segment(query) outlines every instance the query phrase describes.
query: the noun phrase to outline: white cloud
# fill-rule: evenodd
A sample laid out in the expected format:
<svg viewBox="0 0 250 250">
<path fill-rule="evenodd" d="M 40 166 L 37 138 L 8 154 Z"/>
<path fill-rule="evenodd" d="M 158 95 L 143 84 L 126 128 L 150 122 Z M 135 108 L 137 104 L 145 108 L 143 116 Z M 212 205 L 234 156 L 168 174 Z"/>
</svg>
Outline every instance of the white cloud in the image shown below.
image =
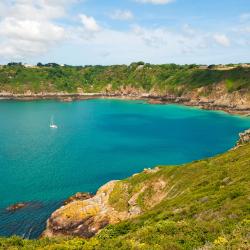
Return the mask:
<svg viewBox="0 0 250 250">
<path fill-rule="evenodd" d="M 79 17 L 81 21 L 81 22 L 83 25 L 85 30 L 89 32 L 97 32 L 101 30 L 101 27 L 99 26 L 94 18 L 90 16 L 88 16 L 84 14 L 80 14 Z"/>
<path fill-rule="evenodd" d="M 131 11 L 127 10 L 116 10 L 112 13 L 111 13 L 110 17 L 115 20 L 132 20 L 134 17 L 133 13 Z"/>
<path fill-rule="evenodd" d="M 195 31 L 189 24 L 185 24 L 183 27 L 183 32 L 188 35 L 192 36 L 195 35 L 196 32 Z"/>
<path fill-rule="evenodd" d="M 89 48 L 96 48 L 91 50 L 94 53 L 93 56 L 96 60 L 100 60 L 100 63 L 110 63 L 109 59 L 114 63 L 118 63 L 139 60 L 149 61 L 156 60 L 168 62 L 184 55 L 188 55 L 193 54 L 204 49 L 203 45 L 206 37 L 202 35 L 187 36 L 181 32 L 174 32 L 162 27 L 154 28 L 147 28 L 136 25 L 132 27 L 132 29 L 125 31 L 121 31 L 110 29 L 103 29 L 91 38 L 91 43 L 86 39 L 82 39 L 78 44 L 85 48 L 84 53 L 89 54 Z M 94 63 L 90 61 L 89 63 Z"/>
<path fill-rule="evenodd" d="M 250 26 L 246 27 L 243 29 L 243 32 L 248 33 L 250 33 Z"/>
<path fill-rule="evenodd" d="M 216 43 L 220 45 L 225 47 L 229 47 L 231 44 L 231 42 L 229 38 L 224 34 L 215 34 L 213 37 Z"/>
<path fill-rule="evenodd" d="M 64 29 L 61 27 L 49 22 L 40 22 L 36 20 L 23 20 L 11 17 L 7 18 L 5 18 L 0 24 L 0 35 L 2 35 L 6 38 L 18 40 L 30 41 L 39 42 L 44 42 L 46 43 L 50 41 L 50 42 L 57 41 L 63 38 L 64 34 Z"/>
<path fill-rule="evenodd" d="M 1 48 L 0 55 L 10 60 L 17 58 L 24 58 L 44 53 L 60 41 L 64 40 L 66 33 L 65 29 L 61 26 L 55 23 L 54 20 L 65 16 L 65 6 L 67 5 L 66 1 L 60 1 L 54 0 L 50 1 L 46 0 L 17 0 L 14 2 L 3 1 L 0 7 L 1 16 L 0 21 L 0 44 Z"/>
<path fill-rule="evenodd" d="M 250 13 L 244 13 L 240 15 L 240 21 L 244 22 L 250 20 Z"/>
<path fill-rule="evenodd" d="M 146 3 L 157 4 L 155 5 L 159 4 L 158 5 L 162 4 L 166 4 L 174 2 L 176 0 L 134 0 L 140 3 Z"/>
<path fill-rule="evenodd" d="M 208 45 L 209 38 L 209 34 L 197 31 L 196 31 L 189 26 L 187 30 L 181 30 L 177 31 L 173 31 L 164 27 L 152 28 L 148 28 L 142 27 L 137 25 L 133 27 L 133 33 L 137 35 L 145 44 L 149 48 L 154 48 L 160 51 L 168 51 L 168 53 L 176 53 L 176 55 L 181 54 L 182 52 L 186 54 L 200 50 L 207 49 Z"/>
<path fill-rule="evenodd" d="M 244 27 L 239 27 L 234 29 L 234 31 L 244 34 L 246 34 L 250 33 L 250 26 L 242 26 Z"/>
<path fill-rule="evenodd" d="M 192 29 L 192 37 L 188 32 L 184 32 L 182 28 L 173 30 L 165 26 L 151 27 L 152 28 L 136 25 L 127 30 L 119 30 L 103 27 L 101 31 L 97 33 L 89 39 L 83 39 L 76 41 L 71 51 L 73 60 L 69 63 L 77 64 L 119 64 L 130 63 L 134 61 L 143 61 L 153 63 L 169 63 L 173 62 L 178 63 L 203 63 L 207 64 L 228 62 L 226 60 L 232 60 L 232 56 L 237 57 L 239 50 L 232 55 L 228 53 L 227 47 L 223 47 L 213 46 L 217 43 L 214 38 L 214 33 L 201 30 L 197 30 L 192 27 L 187 27 Z M 84 58 L 84 61 L 78 58 Z M 234 44 L 236 44 L 234 39 Z"/>
</svg>

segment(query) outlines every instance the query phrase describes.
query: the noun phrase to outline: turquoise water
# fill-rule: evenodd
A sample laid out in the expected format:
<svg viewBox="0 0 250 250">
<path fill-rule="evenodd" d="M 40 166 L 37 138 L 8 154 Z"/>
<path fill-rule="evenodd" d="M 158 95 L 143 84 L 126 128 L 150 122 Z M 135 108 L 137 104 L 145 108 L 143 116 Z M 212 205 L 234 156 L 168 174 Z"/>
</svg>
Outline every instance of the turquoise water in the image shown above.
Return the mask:
<svg viewBox="0 0 250 250">
<path fill-rule="evenodd" d="M 41 232 L 50 213 L 58 207 L 65 198 L 79 191 L 95 192 L 98 187 L 110 180 L 124 178 L 145 168 L 161 164 L 179 164 L 211 156 L 226 151 L 234 145 L 238 137 L 238 133 L 250 127 L 250 119 L 228 115 L 222 112 L 207 111 L 175 105 L 151 105 L 138 101 L 102 100 L 91 100 L 66 103 L 51 101 L 18 102 L 12 101 L 0 101 L 0 235 L 20 234 L 29 237 L 37 237 Z M 21 201 L 35 202 L 29 207 L 10 214 L 5 211 L 6 206 Z M 59 128 L 55 130 L 49 129 L 49 122 L 52 115 Z"/>
</svg>

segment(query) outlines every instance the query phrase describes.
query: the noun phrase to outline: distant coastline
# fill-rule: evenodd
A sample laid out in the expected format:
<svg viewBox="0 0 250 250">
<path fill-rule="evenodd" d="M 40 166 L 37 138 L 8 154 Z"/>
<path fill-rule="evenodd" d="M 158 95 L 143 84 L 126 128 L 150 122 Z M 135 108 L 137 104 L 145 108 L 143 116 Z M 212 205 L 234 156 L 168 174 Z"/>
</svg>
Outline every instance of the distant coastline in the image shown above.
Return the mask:
<svg viewBox="0 0 250 250">
<path fill-rule="evenodd" d="M 76 100 L 83 100 L 97 98 L 115 98 L 120 99 L 143 100 L 153 104 L 166 104 L 173 103 L 197 107 L 209 110 L 221 110 L 233 114 L 250 116 L 250 87 L 249 83 L 250 75 L 250 64 L 210 65 L 181 65 L 171 64 L 155 65 L 142 62 L 137 62 L 129 65 L 91 66 L 92 65 L 82 66 L 59 65 L 54 63 L 49 63 L 44 65 L 39 63 L 35 66 L 28 66 L 21 63 L 10 63 L 1 67 L 0 68 L 1 77 L 0 82 L 0 99 L 9 100 L 22 100 L 27 101 L 45 99 L 53 99 L 70 102 Z"/>
<path fill-rule="evenodd" d="M 199 98 L 194 98 L 186 96 L 164 95 L 146 94 L 148 93 L 140 94 L 128 94 L 116 93 L 112 94 L 108 93 L 69 93 L 61 92 L 39 93 L 32 93 L 30 92 L 22 94 L 17 94 L 5 92 L 0 92 L 0 100 L 14 100 L 23 101 L 46 100 L 56 100 L 64 102 L 68 102 L 80 100 L 99 99 L 113 99 L 136 100 L 141 100 L 145 101 L 150 104 L 178 104 L 195 107 L 207 110 L 214 110 L 223 111 L 232 114 L 236 114 L 246 116 L 250 116 L 250 105 L 245 105 L 243 106 L 235 104 L 231 104 L 229 99 L 227 102 L 229 103 L 217 103 L 215 99 L 209 99 L 203 100 Z"/>
</svg>

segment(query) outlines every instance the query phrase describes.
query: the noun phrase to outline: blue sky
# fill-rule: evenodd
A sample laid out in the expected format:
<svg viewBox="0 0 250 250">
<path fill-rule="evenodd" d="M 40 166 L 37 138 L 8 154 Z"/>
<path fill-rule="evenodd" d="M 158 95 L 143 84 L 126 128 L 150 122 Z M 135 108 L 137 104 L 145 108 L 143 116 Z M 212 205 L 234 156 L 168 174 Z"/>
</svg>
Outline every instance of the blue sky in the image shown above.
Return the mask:
<svg viewBox="0 0 250 250">
<path fill-rule="evenodd" d="M 33 64 L 40 62 L 55 62 L 63 64 L 81 65 L 92 64 L 128 64 L 135 61 L 143 61 L 151 63 L 197 63 L 201 64 L 250 62 L 250 0 L 244 0 L 139 0 L 16 0 L 0 0 L 0 63 L 5 63 L 11 61 L 20 61 Z"/>
</svg>

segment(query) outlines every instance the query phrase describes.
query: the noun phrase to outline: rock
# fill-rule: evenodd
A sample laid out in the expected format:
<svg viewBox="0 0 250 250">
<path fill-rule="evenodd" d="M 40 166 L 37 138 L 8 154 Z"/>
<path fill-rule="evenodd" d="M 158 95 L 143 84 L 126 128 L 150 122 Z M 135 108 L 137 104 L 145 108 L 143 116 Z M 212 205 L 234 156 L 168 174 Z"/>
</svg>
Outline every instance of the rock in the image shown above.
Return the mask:
<svg viewBox="0 0 250 250">
<path fill-rule="evenodd" d="M 133 216 L 135 216 L 141 214 L 142 212 L 141 208 L 138 206 L 134 206 L 129 209 L 129 213 Z"/>
<path fill-rule="evenodd" d="M 249 129 L 244 132 L 239 134 L 240 138 L 238 142 L 238 145 L 242 145 L 247 143 L 250 142 L 250 129 Z"/>
<path fill-rule="evenodd" d="M 63 97 L 65 98 L 61 98 L 59 99 L 63 102 L 72 102 L 73 100 L 73 98 L 71 97 Z"/>
<path fill-rule="evenodd" d="M 6 208 L 6 211 L 11 212 L 15 212 L 21 209 L 27 208 L 27 207 L 31 209 L 38 209 L 42 208 L 44 204 L 43 203 L 38 201 L 38 202 L 36 201 L 34 202 L 22 202 L 16 203 Z"/>
<path fill-rule="evenodd" d="M 233 150 L 236 149 L 241 146 L 245 144 L 250 142 L 250 129 L 249 129 L 245 131 L 244 132 L 239 134 L 239 139 L 236 144 L 236 145 L 233 149 Z"/>
<path fill-rule="evenodd" d="M 156 181 L 152 183 L 146 183 L 136 192 L 132 195 L 128 201 L 128 209 L 122 210 L 116 210 L 109 202 L 110 196 L 118 181 L 113 181 L 109 182 L 100 188 L 94 196 L 88 193 L 78 193 L 65 201 L 65 205 L 55 211 L 47 221 L 46 230 L 43 232 L 42 237 L 73 236 L 88 238 L 91 237 L 100 231 L 101 229 L 110 224 L 114 224 L 138 216 L 143 212 L 137 201 L 139 196 L 148 189 L 154 190 L 155 194 L 151 199 L 151 202 L 147 203 L 147 207 L 151 207 L 157 205 L 165 196 L 165 191 L 166 181 L 157 178 Z M 159 170 L 157 167 L 156 169 L 149 170 L 155 172 Z"/>
<path fill-rule="evenodd" d="M 174 215 L 175 214 L 179 214 L 183 213 L 184 209 L 185 208 L 177 208 L 173 210 Z"/>
<path fill-rule="evenodd" d="M 84 192 L 84 193 L 79 192 L 74 195 L 70 197 L 62 203 L 64 204 L 62 205 L 66 205 L 74 201 L 81 200 L 86 200 L 91 198 L 95 195 L 88 193 Z"/>
<path fill-rule="evenodd" d="M 78 193 L 65 201 L 65 205 L 56 210 L 47 221 L 46 229 L 41 236 L 44 237 L 73 236 L 88 238 L 93 236 L 106 226 L 110 224 L 115 224 L 120 222 L 137 216 L 160 203 L 170 192 L 166 192 L 167 182 L 163 177 L 155 175 L 152 181 L 146 181 L 130 194 L 126 189 L 128 186 L 122 182 L 114 181 L 109 182 L 100 188 L 94 196 L 88 193 Z M 119 193 L 116 192 L 126 192 L 123 203 L 122 208 L 115 202 L 111 202 L 114 198 L 119 200 Z M 157 173 L 161 168 L 155 168 L 153 169 L 147 169 L 147 173 Z M 141 197 L 143 199 L 144 207 L 141 207 L 139 202 Z M 173 188 L 169 187 L 169 191 L 172 192 Z M 145 193 L 147 196 L 143 197 Z"/>
<path fill-rule="evenodd" d="M 114 224 L 125 218 L 128 218 L 128 214 L 119 213 L 112 208 L 108 203 L 109 197 L 117 181 L 111 181 L 105 185 L 100 188 L 95 195 L 88 199 L 83 200 L 79 199 L 73 201 L 55 211 L 48 220 L 46 229 L 42 235 L 43 237 L 66 236 L 64 235 L 78 236 L 86 238 L 92 237 L 94 235 L 101 229 L 109 224 Z M 78 193 L 77 197 L 81 197 L 86 196 Z"/>
<path fill-rule="evenodd" d="M 133 207 L 134 208 L 135 206 L 135 210 L 139 211 L 138 210 L 136 207 L 137 207 L 137 200 L 140 195 L 141 194 L 145 191 L 147 187 L 145 186 L 142 187 L 142 188 L 129 199 L 128 203 L 131 208 L 129 209 L 132 211 L 134 211 Z"/>
<path fill-rule="evenodd" d="M 204 197 L 199 200 L 199 201 L 203 203 L 204 203 L 208 202 L 209 198 L 208 197 Z"/>
<path fill-rule="evenodd" d="M 231 182 L 231 178 L 229 177 L 224 178 L 221 182 L 222 182 L 222 184 L 226 185 L 230 183 Z"/>
<path fill-rule="evenodd" d="M 159 171 L 161 169 L 158 167 L 156 167 L 152 169 L 150 168 L 145 168 L 143 171 L 143 172 L 148 174 L 153 173 L 155 173 Z"/>
<path fill-rule="evenodd" d="M 132 175 L 134 177 L 139 175 L 139 173 L 136 173 Z"/>
<path fill-rule="evenodd" d="M 231 219 L 237 219 L 239 216 L 236 214 L 230 214 L 228 217 Z"/>
<path fill-rule="evenodd" d="M 10 212 L 14 212 L 23 208 L 27 207 L 29 204 L 30 203 L 21 202 L 20 203 L 16 203 L 6 208 L 7 211 Z"/>
</svg>

